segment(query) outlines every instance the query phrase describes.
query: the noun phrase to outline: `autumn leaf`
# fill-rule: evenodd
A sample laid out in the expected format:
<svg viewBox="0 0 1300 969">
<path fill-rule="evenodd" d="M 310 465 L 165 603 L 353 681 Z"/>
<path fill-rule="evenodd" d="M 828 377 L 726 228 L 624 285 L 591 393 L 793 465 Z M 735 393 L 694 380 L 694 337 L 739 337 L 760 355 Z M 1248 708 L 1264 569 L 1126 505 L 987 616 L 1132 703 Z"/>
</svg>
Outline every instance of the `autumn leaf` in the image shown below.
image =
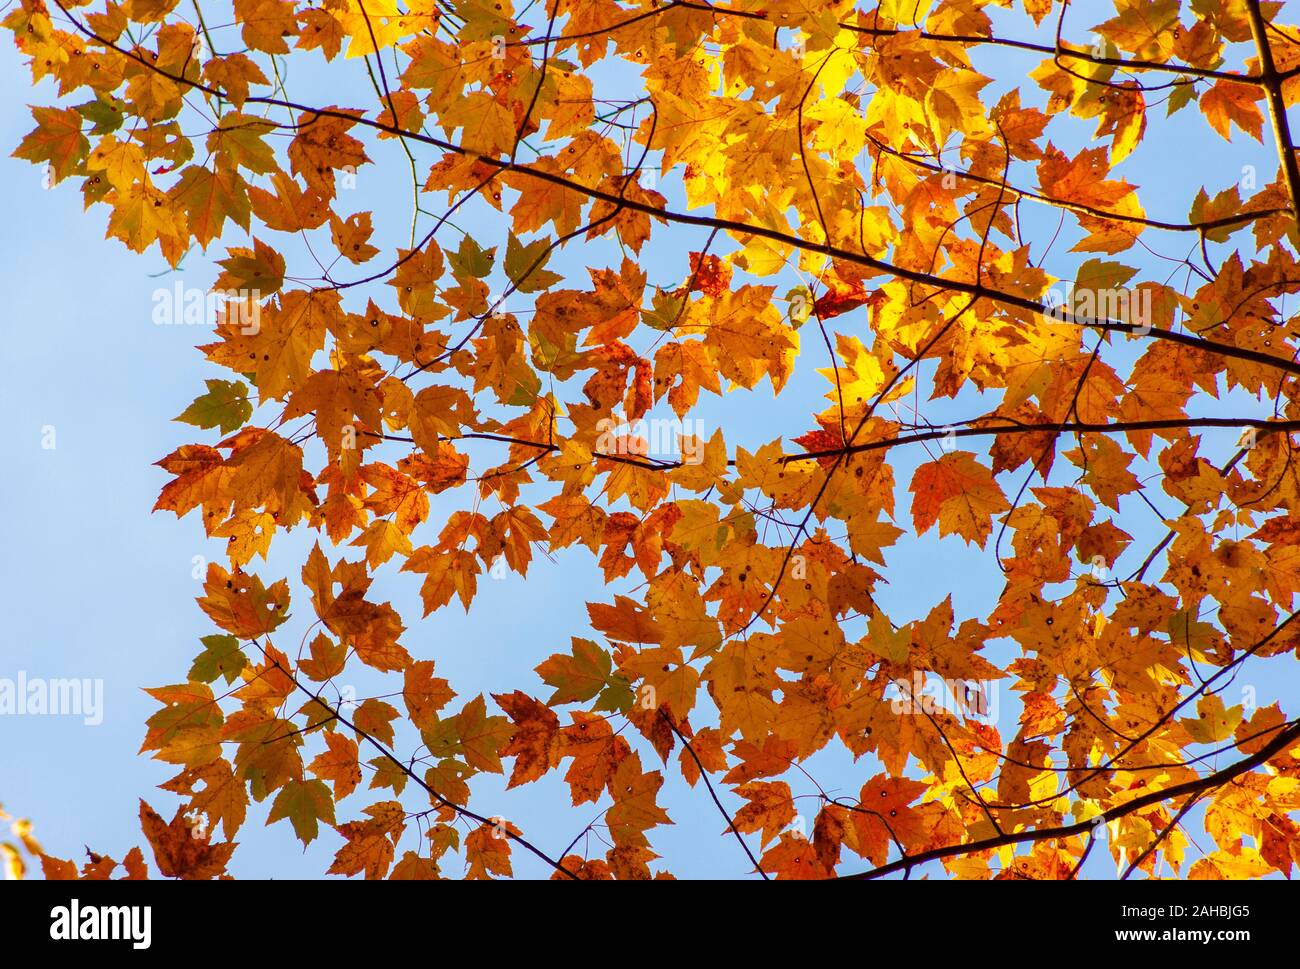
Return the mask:
<svg viewBox="0 0 1300 969">
<path fill-rule="evenodd" d="M 360 782 L 362 776 L 358 760 L 358 747 L 356 742 L 332 730 L 325 735 L 328 749 L 316 757 L 309 766 L 310 770 L 320 778 L 334 784 L 332 801 L 341 800 L 354 790 Z M 307 798 L 300 795 L 297 799 L 306 802 L 303 806 L 310 811 L 316 799 L 319 789 L 309 789 Z M 304 817 L 315 817 L 306 812 Z M 295 818 L 295 827 L 300 823 Z"/>
<path fill-rule="evenodd" d="M 434 661 L 416 661 L 406 668 L 403 696 L 412 722 L 421 729 L 430 728 L 437 722 L 437 714 L 455 695 L 446 679 L 433 676 Z"/>
<path fill-rule="evenodd" d="M 239 638 L 256 638 L 277 628 L 288 619 L 288 584 L 283 580 L 276 582 L 268 589 L 257 576 L 240 572 L 230 573 L 215 563 L 210 563 L 204 587 L 206 595 L 198 601 L 200 606 L 217 625 Z"/>
<path fill-rule="evenodd" d="M 48 163 L 56 182 L 74 173 L 78 165 L 90 153 L 89 141 L 82 133 L 83 119 L 75 110 L 34 107 L 31 113 L 39 126 L 24 137 L 13 155 L 33 162 Z"/>
<path fill-rule="evenodd" d="M 735 814 L 734 823 L 739 831 L 762 831 L 762 842 L 764 846 L 795 818 L 796 813 L 789 786 L 783 782 L 752 782 L 736 789 L 736 793 L 750 802 Z"/>
<path fill-rule="evenodd" d="M 925 532 L 938 521 L 940 535 L 958 534 L 969 543 L 984 545 L 992 529 L 992 518 L 1009 509 L 1010 505 L 990 472 L 976 461 L 974 454 L 964 451 L 955 451 L 920 467 L 914 476 L 910 490 L 914 496 L 912 508 L 913 522 L 918 533 Z"/>
<path fill-rule="evenodd" d="M 404 813 L 398 802 L 380 802 L 364 809 L 370 819 L 363 821 L 352 821 L 335 826 L 335 830 L 346 839 L 346 843 L 339 849 L 328 873 L 347 875 L 363 873 L 368 881 L 384 877 L 392 864 L 395 846 L 406 826 Z"/>
<path fill-rule="evenodd" d="M 1226 140 L 1231 140 L 1231 128 L 1234 124 L 1257 140 L 1262 140 L 1263 114 L 1257 105 L 1258 93 L 1251 85 L 1221 80 L 1201 96 L 1200 107 L 1213 128 Z"/>
<path fill-rule="evenodd" d="M 140 800 L 140 820 L 142 829 L 153 850 L 155 861 L 164 876 L 192 880 L 205 880 L 221 876 L 236 845 L 232 843 L 211 844 L 207 836 L 196 833 L 195 825 L 178 810 L 171 822 L 165 822 L 149 804 Z"/>
</svg>

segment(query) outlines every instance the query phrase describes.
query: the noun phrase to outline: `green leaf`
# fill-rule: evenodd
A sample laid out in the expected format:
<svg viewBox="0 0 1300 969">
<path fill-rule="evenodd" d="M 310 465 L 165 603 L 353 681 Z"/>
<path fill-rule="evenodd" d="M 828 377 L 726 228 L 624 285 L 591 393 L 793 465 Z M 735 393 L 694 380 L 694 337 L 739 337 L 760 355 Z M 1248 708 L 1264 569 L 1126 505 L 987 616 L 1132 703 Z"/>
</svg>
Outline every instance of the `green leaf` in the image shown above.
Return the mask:
<svg viewBox="0 0 1300 969">
<path fill-rule="evenodd" d="M 219 161 L 232 166 L 243 167 L 257 174 L 267 174 L 278 170 L 273 149 L 262 139 L 276 129 L 274 124 L 254 116 L 232 113 L 221 118 L 218 128 L 209 134 L 207 141 L 208 150 L 217 153 Z"/>
<path fill-rule="evenodd" d="M 1192 102 L 1195 94 L 1195 86 L 1191 83 L 1181 83 L 1173 87 L 1167 100 L 1167 116 L 1171 116 Z M 1191 78 L 1179 78 L 1185 82 L 1190 82 Z"/>
<path fill-rule="evenodd" d="M 208 393 L 196 399 L 176 420 L 204 428 L 220 427 L 222 433 L 227 434 L 243 425 L 251 417 L 253 409 L 249 396 L 249 387 L 242 382 L 211 379 L 205 381 Z"/>
<path fill-rule="evenodd" d="M 514 389 L 509 398 L 505 401 L 508 405 L 525 407 L 531 405 L 537 398 L 541 388 L 541 382 L 537 374 L 529 370 L 516 381 Z"/>
<path fill-rule="evenodd" d="M 608 653 L 596 643 L 583 638 L 572 637 L 572 655 L 554 654 L 535 669 L 547 685 L 555 688 L 555 692 L 547 702 L 549 706 L 589 700 L 597 695 L 606 687 L 612 667 L 612 661 Z"/>
<path fill-rule="evenodd" d="M 642 311 L 642 322 L 651 327 L 661 330 L 667 330 L 673 327 L 681 317 L 686 300 L 684 296 L 677 296 L 656 286 L 656 291 L 652 299 L 652 309 Z"/>
<path fill-rule="evenodd" d="M 554 654 L 535 669 L 546 683 L 556 689 L 548 702 L 548 706 L 597 699 L 594 708 L 599 711 L 625 712 L 631 708 L 635 697 L 629 681 L 623 675 L 612 672 L 612 661 L 608 652 L 596 643 L 579 637 L 572 637 L 572 655 Z"/>
<path fill-rule="evenodd" d="M 247 665 L 247 659 L 240 647 L 239 640 L 232 635 L 210 635 L 200 638 L 206 649 L 195 658 L 188 674 L 188 680 L 196 682 L 211 683 L 219 676 L 224 676 L 227 684 L 232 684 Z"/>
<path fill-rule="evenodd" d="M 1090 258 L 1079 266 L 1075 282 L 1076 289 L 1096 291 L 1121 289 L 1136 274 L 1136 270 L 1116 262 Z"/>
<path fill-rule="evenodd" d="M 908 625 L 894 630 L 883 613 L 877 612 L 871 618 L 868 625 L 869 639 L 869 648 L 878 655 L 891 662 L 900 664 L 906 662 L 911 648 L 911 630 Z"/>
<path fill-rule="evenodd" d="M 330 824 L 335 824 L 334 803 L 329 789 L 323 780 L 291 781 L 277 795 L 268 818 L 267 824 L 286 818 L 290 820 L 299 839 L 307 846 L 318 834 L 318 821 L 323 820 Z"/>
<path fill-rule="evenodd" d="M 552 243 L 546 238 L 542 238 L 524 247 L 512 232 L 509 237 L 504 267 L 508 277 L 521 293 L 530 293 L 545 289 L 562 280 L 561 275 L 543 269 L 550 256 L 549 249 Z"/>
<path fill-rule="evenodd" d="M 594 706 L 595 711 L 603 711 L 625 713 L 632 708 L 635 697 L 634 692 L 629 681 L 620 674 L 616 674 L 610 678 L 608 685 L 601 692 Z"/>
<path fill-rule="evenodd" d="M 483 697 L 479 695 L 466 703 L 455 719 L 461 748 L 469 765 L 477 770 L 501 773 L 499 750 L 510 740 L 514 729 L 510 721 L 504 716 L 486 716 L 486 705 Z"/>
<path fill-rule="evenodd" d="M 402 770 L 400 765 L 393 762 L 390 758 L 381 756 L 372 759 L 367 763 L 375 770 L 368 789 L 376 789 L 391 788 L 396 796 L 402 793 L 408 780 L 408 775 Z"/>
<path fill-rule="evenodd" d="M 422 730 L 421 736 L 432 758 L 445 759 L 463 755 L 465 762 L 476 771 L 502 772 L 498 751 L 512 736 L 513 728 L 509 720 L 501 716 L 486 716 L 486 703 L 480 694 L 467 702 L 457 715 L 442 720 L 431 729 Z"/>
<path fill-rule="evenodd" d="M 95 100 L 76 106 L 75 110 L 84 118 L 93 123 L 92 133 L 98 135 L 108 134 L 119 129 L 123 123 L 124 115 L 122 111 L 110 104 L 101 93 Z"/>
<path fill-rule="evenodd" d="M 454 253 L 448 253 L 448 259 L 457 277 L 469 276 L 475 278 L 484 278 L 491 273 L 496 251 L 495 247 L 487 250 L 482 249 L 472 237 L 467 234 L 462 239 L 458 250 Z"/>
</svg>

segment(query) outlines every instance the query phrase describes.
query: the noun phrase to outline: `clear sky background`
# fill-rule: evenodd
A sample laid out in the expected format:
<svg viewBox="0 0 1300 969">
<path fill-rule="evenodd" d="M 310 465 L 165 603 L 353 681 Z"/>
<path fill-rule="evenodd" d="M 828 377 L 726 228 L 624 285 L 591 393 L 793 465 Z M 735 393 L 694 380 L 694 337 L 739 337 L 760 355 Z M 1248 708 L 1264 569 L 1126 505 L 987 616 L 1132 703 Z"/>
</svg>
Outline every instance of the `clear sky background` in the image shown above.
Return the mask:
<svg viewBox="0 0 1300 969">
<path fill-rule="evenodd" d="M 193 602 L 201 586 L 193 575 L 195 555 L 220 560 L 221 542 L 205 540 L 198 519 L 149 512 L 168 476 L 152 464 L 182 443 L 213 440 L 194 428 L 171 422 L 218 372 L 193 347 L 211 337 L 202 327 L 156 326 L 150 316 L 158 287 L 211 285 L 222 246 L 191 253 L 173 273 L 155 250 L 141 257 L 103 236 L 107 209 L 84 211 L 75 179 L 44 191 L 39 168 L 7 156 L 33 124 L 25 104 L 53 101 L 49 86 L 34 93 L 16 51 L 0 44 L 0 199 L 0 289 L 5 295 L 0 351 L 2 581 L 3 626 L 0 676 L 103 678 L 104 723 L 91 727 L 72 717 L 0 717 L 0 798 L 10 812 L 32 817 L 49 852 L 80 859 L 83 844 L 118 858 L 138 842 L 137 799 L 144 796 L 169 818 L 176 806 L 172 795 L 154 789 L 176 771 L 137 754 L 147 719 L 158 707 L 140 688 L 181 681 L 211 625 Z M 591 555 L 578 548 L 536 558 L 526 578 L 483 579 L 471 614 L 453 605 L 420 622 L 419 578 L 386 566 L 375 583 L 376 597 L 393 601 L 409 627 L 402 641 L 417 659 L 433 658 L 460 695 L 544 688 L 531 668 L 587 631 L 586 601 L 608 601 L 631 583 L 603 589 Z M 1149 216 L 1183 219 L 1201 183 L 1213 193 L 1240 179 L 1243 165 L 1257 165 L 1261 185 L 1277 170 L 1274 149 L 1240 136 L 1226 144 L 1189 108 L 1170 125 L 1159 108 L 1151 110 L 1152 136 L 1119 171 L 1139 186 Z M 890 550 L 878 599 L 898 623 L 924 615 L 951 593 L 958 619 L 985 614 L 1002 585 L 992 554 L 931 535 Z M 828 364 L 816 332 L 805 328 L 798 374 L 778 402 L 764 383 L 755 393 L 705 401 L 692 416 L 725 429 L 729 446 L 750 446 L 807 431 L 829 385 L 815 371 Z M 675 824 L 651 832 L 652 845 L 680 876 L 738 876 L 749 868 L 703 787 L 687 788 L 673 765 L 661 798 Z M 477 781 L 471 806 L 483 814 L 505 814 L 546 850 L 557 853 L 600 812 L 594 805 L 571 808 L 567 787 L 554 772 L 544 781 L 504 793 L 504 778 Z M 314 876 L 323 871 L 342 840 L 328 829 L 304 852 L 285 822 L 263 828 L 264 812 L 252 811 L 230 869 L 238 876 Z M 361 169 L 353 209 L 376 211 L 376 245 L 401 245 L 409 228 L 409 188 L 392 145 L 370 152 L 381 164 Z M 289 92 L 304 102 L 326 104 L 349 85 L 370 105 L 368 82 L 358 61 L 336 62 L 327 79 L 318 54 L 295 57 Z M 707 232 L 656 226 L 658 263 L 645 265 L 652 283 L 674 285 L 686 275 L 686 251 L 701 248 Z M 1018 83 L 1026 103 L 1042 104 L 1037 87 L 1024 78 L 1040 58 L 1003 51 L 976 56 L 976 66 L 996 79 L 985 100 Z M 833 753 L 815 758 L 812 772 L 830 792 L 851 797 L 880 767 Z M 1127 574 L 1164 532 L 1155 515 L 1139 516 L 1136 495 L 1125 500 L 1122 524 L 1136 539 L 1115 570 Z M 268 580 L 296 573 L 315 535 L 301 531 L 277 539 L 270 562 L 249 566 Z M 611 246 L 574 244 L 550 265 L 582 288 L 585 264 L 610 265 Z M 1057 212 L 1026 204 L 1021 211 L 1037 260 L 1056 226 Z M 912 468 L 933 454 L 895 452 L 899 524 L 910 524 L 906 490 Z M 1264 705 L 1298 686 L 1294 673 L 1279 678 L 1277 660 L 1263 679 L 1244 678 Z M 1137 248 L 1117 258 L 1144 271 L 1139 278 L 1166 281 L 1164 261 Z M 922 403 L 922 415 L 937 424 L 973 414 L 963 401 Z M 1069 253 L 1072 218 L 1045 267 L 1066 277 L 1079 260 Z M 474 215 L 461 224 L 486 244 L 505 245 L 502 223 L 478 225 Z M 342 821 L 389 793 L 362 790 L 339 807 Z M 1157 252 L 1182 258 L 1191 239 L 1143 236 Z M 1019 709 L 1004 688 L 998 726 L 1004 737 L 1014 732 Z M 865 335 L 865 309 L 836 320 L 839 330 Z M 436 498 L 431 519 L 438 527 L 458 500 L 453 495 Z M 306 622 L 290 622 L 277 646 L 294 649 Z M 501 460 L 495 451 L 474 450 L 472 469 Z M 1210 431 L 1220 454 L 1230 453 L 1234 434 Z M 517 850 L 517 873 L 546 874 Z M 1091 873 L 1114 872 L 1109 862 L 1092 860 Z M 1001 479 L 1009 495 L 1020 485 L 1019 475 Z M 440 242 L 454 249 L 460 234 L 451 230 Z M 235 228 L 222 243 L 248 244 Z M 807 829 L 818 805 L 809 798 L 804 823 Z M 293 612 L 300 621 L 311 611 L 300 599 Z M 670 176 L 659 189 L 679 199 Z M 1013 35 L 1029 38 L 1019 17 Z"/>
</svg>

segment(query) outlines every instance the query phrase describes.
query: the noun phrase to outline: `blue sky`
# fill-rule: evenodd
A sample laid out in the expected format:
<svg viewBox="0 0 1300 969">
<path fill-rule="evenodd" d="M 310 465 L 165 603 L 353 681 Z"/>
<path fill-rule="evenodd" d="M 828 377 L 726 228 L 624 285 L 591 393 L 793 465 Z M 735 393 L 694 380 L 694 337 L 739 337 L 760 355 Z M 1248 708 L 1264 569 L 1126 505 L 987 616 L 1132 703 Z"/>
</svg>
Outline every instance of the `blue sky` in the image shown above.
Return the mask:
<svg viewBox="0 0 1300 969">
<path fill-rule="evenodd" d="M 149 512 L 167 476 L 152 464 L 182 443 L 212 439 L 170 419 L 202 391 L 202 379 L 221 376 L 193 347 L 209 338 L 203 327 L 158 327 L 150 319 L 158 287 L 210 285 L 221 246 L 191 253 L 173 274 L 155 251 L 142 257 L 103 237 L 106 209 L 86 211 L 72 181 L 44 191 L 39 168 L 7 155 L 33 124 L 23 102 L 50 103 L 48 87 L 33 95 L 18 55 L 0 44 L 0 175 L 7 217 L 0 238 L 0 284 L 7 297 L 0 344 L 0 403 L 5 420 L 0 498 L 3 514 L 5 631 L 0 676 L 103 679 L 104 723 L 92 727 L 73 717 L 0 717 L 0 797 L 8 811 L 32 817 L 48 851 L 77 858 L 83 844 L 117 857 L 140 840 L 135 803 L 142 795 L 169 817 L 176 802 L 154 787 L 175 772 L 137 754 L 147 718 L 157 706 L 140 688 L 180 681 L 211 627 L 196 605 L 195 556 L 219 559 L 221 542 L 205 540 L 198 519 Z M 420 622 L 418 577 L 385 568 L 376 582 L 377 597 L 391 599 L 410 627 L 402 642 L 416 658 L 433 658 L 463 699 L 478 693 L 543 688 L 531 668 L 588 630 L 585 604 L 627 589 L 602 587 L 592 557 L 580 548 L 535 558 L 527 578 L 485 579 L 469 616 L 453 605 Z M 1277 167 L 1272 147 L 1239 137 L 1230 145 L 1211 132 L 1192 107 L 1170 125 L 1154 110 L 1150 124 L 1160 130 L 1119 171 L 1141 188 L 1148 215 L 1181 219 L 1202 182 L 1215 192 L 1238 180 L 1245 165 L 1257 165 L 1262 185 Z M 880 601 L 897 622 L 923 616 L 949 593 L 959 619 L 985 613 L 1002 584 L 991 554 L 930 535 L 890 551 Z M 805 328 L 798 373 L 779 401 L 766 388 L 705 401 L 691 416 L 725 429 L 729 445 L 753 447 L 778 435 L 803 434 L 829 385 L 815 371 L 827 363 L 816 332 Z M 689 789 L 671 766 L 661 800 L 676 824 L 652 832 L 652 844 L 680 876 L 736 876 L 748 867 L 703 788 Z M 555 773 L 542 782 L 504 793 L 504 777 L 475 784 L 474 809 L 515 819 L 533 841 L 557 853 L 599 812 L 592 804 L 571 808 L 566 787 Z M 328 830 L 304 852 L 284 821 L 267 829 L 256 810 L 240 833 L 231 871 L 240 876 L 312 876 L 324 870 L 341 840 Z M 399 156 L 390 144 L 370 152 L 382 164 L 361 169 L 352 210 L 375 209 L 378 245 L 400 245 L 409 226 L 409 182 L 383 174 Z M 672 286 L 686 275 L 685 252 L 702 247 L 704 231 L 659 228 L 649 280 Z M 288 82 L 292 95 L 322 105 L 335 97 L 339 75 L 366 85 L 357 62 L 348 62 L 326 81 L 313 54 Z M 817 757 L 812 771 L 826 788 L 851 797 L 879 767 L 831 753 Z M 584 265 L 618 264 L 612 245 L 572 245 L 549 266 L 566 274 L 570 286 L 585 286 Z M 299 532 L 277 539 L 270 563 L 250 567 L 269 579 L 296 573 L 315 535 Z M 1164 528 L 1131 497 L 1120 522 L 1136 539 L 1118 572 L 1158 540 Z M 1000 91 L 1008 83 L 1024 83 L 1023 100 L 1041 104 L 1036 87 L 1005 67 L 1012 53 L 975 59 Z M 908 524 L 906 487 L 913 467 L 928 456 L 921 448 L 895 455 L 900 524 Z M 473 208 L 459 223 L 485 243 L 504 247 L 504 227 Z M 1045 239 L 1056 229 L 1055 211 L 1023 206 L 1026 238 Z M 925 417 L 937 424 L 971 414 L 963 399 L 922 404 Z M 1064 276 L 1074 267 L 1068 222 L 1046 268 Z M 1271 670 L 1256 686 L 1263 705 L 1298 683 Z M 1118 258 L 1162 282 L 1161 260 L 1137 249 Z M 339 811 L 343 821 L 386 793 L 354 794 Z M 1152 246 L 1180 257 L 1190 240 L 1152 236 Z M 865 334 L 864 310 L 836 320 L 838 330 Z M 1013 734 L 1016 709 L 1004 690 L 999 728 Z M 290 623 L 280 648 L 293 647 L 307 623 Z M 435 500 L 434 523 L 456 506 L 455 495 Z M 472 468 L 500 460 L 487 447 L 472 452 Z M 543 871 L 516 851 L 517 872 L 535 876 Z M 1226 455 L 1235 436 L 1225 430 L 1213 438 Z M 1017 60 L 1026 74 L 1039 60 L 1027 54 Z M 1002 485 L 1011 494 L 1021 478 L 1008 475 Z M 671 175 L 659 189 L 675 197 Z M 247 243 L 237 229 L 224 242 Z M 439 239 L 454 249 L 458 232 Z M 299 601 L 297 620 L 311 610 Z"/>
</svg>

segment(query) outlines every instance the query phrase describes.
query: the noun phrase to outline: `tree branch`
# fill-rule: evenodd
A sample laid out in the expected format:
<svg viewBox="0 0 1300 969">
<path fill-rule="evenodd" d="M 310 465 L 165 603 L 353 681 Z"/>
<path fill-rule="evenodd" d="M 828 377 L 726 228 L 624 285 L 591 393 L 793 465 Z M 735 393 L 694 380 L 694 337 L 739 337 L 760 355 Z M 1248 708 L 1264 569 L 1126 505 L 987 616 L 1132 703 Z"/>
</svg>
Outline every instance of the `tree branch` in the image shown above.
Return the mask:
<svg viewBox="0 0 1300 969">
<path fill-rule="evenodd" d="M 1255 754 L 1207 776 L 1142 795 L 1118 807 L 1111 808 L 1095 818 L 1069 825 L 1011 833 L 978 841 L 936 848 L 863 872 L 840 876 L 838 880 L 871 880 L 930 861 L 1016 844 L 1068 837 L 1088 833 L 1095 824 L 1112 821 L 1154 804 L 1185 795 L 1193 795 L 1217 788 L 1259 765 L 1300 740 L 1300 722 L 1293 722 Z"/>
</svg>

